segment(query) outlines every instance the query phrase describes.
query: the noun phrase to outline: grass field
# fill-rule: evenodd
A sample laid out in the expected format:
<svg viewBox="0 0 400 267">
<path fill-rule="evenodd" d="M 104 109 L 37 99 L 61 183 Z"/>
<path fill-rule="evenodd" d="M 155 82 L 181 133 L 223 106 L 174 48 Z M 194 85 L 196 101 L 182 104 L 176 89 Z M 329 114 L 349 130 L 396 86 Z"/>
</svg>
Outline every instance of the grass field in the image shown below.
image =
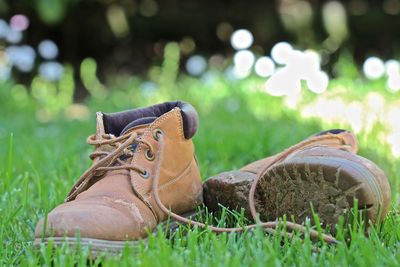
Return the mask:
<svg viewBox="0 0 400 267">
<path fill-rule="evenodd" d="M 267 235 L 261 230 L 240 234 L 216 234 L 206 230 L 192 229 L 184 236 L 184 226 L 175 234 L 173 239 L 166 239 L 162 233 L 150 237 L 148 248 L 143 245 L 136 251 L 128 248 L 121 256 L 102 256 L 94 261 L 86 261 L 90 256 L 87 248 L 77 248 L 77 251 L 64 246 L 52 252 L 51 247 L 42 247 L 37 253 L 31 246 L 34 236 L 34 228 L 39 219 L 63 201 L 71 186 L 90 164 L 88 156 L 93 148 L 86 145 L 86 138 L 95 131 L 95 111 L 115 112 L 156 103 L 165 100 L 182 100 L 190 102 L 197 108 L 200 116 L 200 127 L 194 141 L 201 172 L 203 179 L 223 171 L 236 169 L 250 162 L 278 152 L 318 131 L 333 127 L 345 127 L 351 129 L 352 125 L 344 123 L 336 119 L 304 118 L 299 110 L 316 100 L 316 96 L 303 90 L 303 101 L 294 108 L 286 106 L 283 99 L 270 96 L 257 90 L 261 81 L 255 78 L 234 82 L 228 82 L 218 76 L 211 85 L 192 78 L 183 77 L 171 88 L 160 87 L 160 93 L 144 94 L 137 89 L 141 82 L 134 79 L 112 82 L 106 97 L 90 97 L 78 106 L 55 108 L 51 108 L 52 99 L 44 101 L 8 84 L 0 84 L 0 265 L 15 265 L 30 266 L 34 265 L 59 266 L 83 265 L 124 266 L 284 266 L 307 265 L 336 266 L 340 265 L 369 266 L 400 265 L 400 216 L 392 212 L 397 210 L 400 172 L 399 160 L 392 155 L 391 147 L 384 141 L 386 126 L 378 121 L 367 129 L 364 125 L 357 134 L 360 139 L 360 154 L 376 162 L 389 177 L 392 189 L 392 208 L 382 224 L 370 228 L 367 236 L 360 225 L 354 223 L 340 227 L 336 238 L 343 244 L 331 246 L 319 242 L 312 243 L 307 234 L 302 242 L 298 233 L 291 241 L 279 234 Z M 335 97 L 335 92 L 344 99 L 363 102 L 369 92 L 381 92 L 386 104 L 394 102 L 399 96 L 384 92 L 384 82 L 356 84 L 350 79 L 334 80 L 325 95 Z M 224 216 L 218 215 L 212 219 L 220 226 L 241 224 L 241 217 L 228 213 Z M 53 117 L 44 116 L 43 112 L 55 112 Z M 318 247 L 320 252 L 313 252 L 313 247 Z M 65 109 L 71 113 L 65 116 Z"/>
</svg>

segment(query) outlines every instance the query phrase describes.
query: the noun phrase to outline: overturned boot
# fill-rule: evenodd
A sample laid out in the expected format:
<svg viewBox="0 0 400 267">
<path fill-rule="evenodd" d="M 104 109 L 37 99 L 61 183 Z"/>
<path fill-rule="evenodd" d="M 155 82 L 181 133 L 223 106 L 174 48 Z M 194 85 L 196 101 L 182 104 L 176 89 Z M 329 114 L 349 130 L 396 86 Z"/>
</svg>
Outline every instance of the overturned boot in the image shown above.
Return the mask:
<svg viewBox="0 0 400 267">
<path fill-rule="evenodd" d="M 41 219 L 36 228 L 34 246 L 52 241 L 54 245 L 60 245 L 66 237 L 70 245 L 78 242 L 76 235 L 79 230 L 80 244 L 91 244 L 92 253 L 96 254 L 102 250 L 117 251 L 123 250 L 127 241 L 134 245 L 137 239 L 146 239 L 148 231 L 153 231 L 159 223 L 167 219 L 169 210 L 186 218 L 192 215 L 197 205 L 202 203 L 202 183 L 194 153 L 194 147 L 191 139 L 197 131 L 198 119 L 196 111 L 190 104 L 177 101 L 111 114 L 97 113 L 97 127 L 96 134 L 88 138 L 88 143 L 95 146 L 95 151 L 90 156 L 93 161 L 92 165 L 73 186 L 64 203 L 58 206 L 48 214 L 47 220 Z M 160 209 L 157 201 L 161 201 L 166 212 Z"/>
<path fill-rule="evenodd" d="M 244 207 L 246 216 L 253 217 L 259 212 L 261 220 L 274 220 L 285 215 L 290 220 L 294 219 L 298 223 L 304 222 L 307 217 L 313 219 L 311 204 L 320 221 L 326 226 L 337 224 L 341 215 L 353 208 L 354 199 L 358 199 L 358 208 L 364 211 L 367 220 L 377 223 L 381 209 L 380 220 L 384 218 L 389 208 L 390 202 L 390 189 L 387 177 L 376 164 L 356 154 L 358 149 L 358 143 L 356 137 L 350 132 L 343 130 L 330 130 L 315 135 L 277 155 L 256 161 L 236 171 L 225 172 L 207 179 L 204 184 L 204 202 L 212 210 L 217 210 L 219 203 L 226 207 L 239 210 Z"/>
</svg>

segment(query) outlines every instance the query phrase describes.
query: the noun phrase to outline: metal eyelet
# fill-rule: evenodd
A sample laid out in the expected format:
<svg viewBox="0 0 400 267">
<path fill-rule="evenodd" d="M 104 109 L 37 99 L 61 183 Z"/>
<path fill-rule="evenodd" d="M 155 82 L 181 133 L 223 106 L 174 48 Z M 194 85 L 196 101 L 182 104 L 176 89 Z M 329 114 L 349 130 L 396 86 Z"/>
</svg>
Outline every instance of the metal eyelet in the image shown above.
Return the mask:
<svg viewBox="0 0 400 267">
<path fill-rule="evenodd" d="M 144 173 L 140 172 L 139 175 L 143 178 L 147 179 L 149 176 L 149 172 L 145 169 L 144 168 Z"/>
<path fill-rule="evenodd" d="M 159 135 L 163 135 L 163 131 L 160 129 L 158 128 L 154 130 L 153 133 L 153 137 L 157 142 L 159 139 Z"/>
<path fill-rule="evenodd" d="M 153 161 L 155 157 L 155 156 L 154 152 L 153 154 L 150 154 L 150 149 L 147 149 L 145 153 L 144 152 L 145 158 L 149 161 Z"/>
</svg>

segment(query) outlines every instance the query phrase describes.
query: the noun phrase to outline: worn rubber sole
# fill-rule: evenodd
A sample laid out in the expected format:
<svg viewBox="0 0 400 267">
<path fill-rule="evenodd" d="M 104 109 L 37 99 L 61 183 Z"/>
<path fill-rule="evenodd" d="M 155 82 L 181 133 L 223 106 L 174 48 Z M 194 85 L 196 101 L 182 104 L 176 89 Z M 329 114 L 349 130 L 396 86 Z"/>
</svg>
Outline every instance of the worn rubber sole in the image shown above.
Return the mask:
<svg viewBox="0 0 400 267">
<path fill-rule="evenodd" d="M 100 253 L 112 254 L 117 255 L 122 253 L 126 248 L 133 249 L 140 247 L 143 242 L 147 247 L 148 241 L 148 237 L 144 238 L 140 240 L 130 241 L 114 241 L 90 238 L 82 237 L 45 237 L 44 239 L 40 238 L 36 238 L 33 243 L 33 248 L 39 249 L 43 244 L 46 246 L 52 243 L 54 249 L 63 245 L 67 245 L 70 249 L 75 250 L 79 247 L 89 247 L 91 254 L 92 258 L 98 257 Z M 174 219 L 170 219 L 169 224 L 167 220 L 161 223 L 162 225 L 162 233 L 166 232 L 168 236 L 176 230 L 177 230 L 182 223 Z M 204 209 L 200 211 L 192 211 L 184 214 L 180 216 L 190 219 L 197 220 L 198 216 L 205 217 Z M 160 228 L 156 227 L 152 234 L 157 234 L 159 229 Z"/>
<path fill-rule="evenodd" d="M 338 223 L 340 216 L 347 212 L 354 207 L 354 198 L 358 199 L 358 208 L 364 212 L 368 220 L 376 221 L 378 215 L 382 194 L 376 179 L 366 166 L 349 160 L 335 157 L 309 156 L 298 158 L 288 159 L 281 163 L 277 164 L 260 179 L 255 192 L 255 207 L 262 220 L 267 221 L 286 216 L 288 220 L 302 223 L 308 218 L 314 223 L 311 205 L 324 226 L 334 225 Z M 204 184 L 204 194 L 205 204 L 212 210 L 218 209 L 218 203 L 228 208 L 239 210 L 244 207 L 246 216 L 251 217 L 248 202 L 249 189 L 257 175 L 250 172 L 234 171 L 224 173 L 208 179 Z"/>
<path fill-rule="evenodd" d="M 375 219 L 372 217 L 377 216 L 377 209 L 379 204 L 380 192 L 378 185 L 374 176 L 367 168 L 360 164 L 345 159 L 332 157 L 321 157 L 313 156 L 288 160 L 283 164 L 279 164 L 265 175 L 259 184 L 259 189 L 257 190 L 258 198 L 263 200 L 264 206 L 259 212 L 273 219 L 286 215 L 298 222 L 304 222 L 307 217 L 313 219 L 311 204 L 320 221 L 325 225 L 334 225 L 338 223 L 340 216 L 354 207 L 354 199 L 358 199 L 358 209 L 364 211 L 369 219 Z"/>
</svg>

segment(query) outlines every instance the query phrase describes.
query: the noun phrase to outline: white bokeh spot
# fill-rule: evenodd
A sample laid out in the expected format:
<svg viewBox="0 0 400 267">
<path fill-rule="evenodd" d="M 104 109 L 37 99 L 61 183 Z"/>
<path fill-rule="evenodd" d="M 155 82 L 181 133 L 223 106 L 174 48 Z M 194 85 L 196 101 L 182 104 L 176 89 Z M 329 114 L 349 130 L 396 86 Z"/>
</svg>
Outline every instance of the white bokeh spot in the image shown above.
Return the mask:
<svg viewBox="0 0 400 267">
<path fill-rule="evenodd" d="M 329 81 L 329 78 L 327 74 L 326 73 L 322 71 L 319 71 L 314 73 L 306 80 L 307 84 L 307 87 L 313 92 L 319 94 L 323 92 L 327 89 Z"/>
<path fill-rule="evenodd" d="M 253 53 L 251 51 L 247 50 L 241 50 L 237 52 L 236 52 L 233 58 L 234 66 L 234 74 L 235 74 L 237 78 L 243 78 L 248 76 L 251 72 L 251 68 L 252 68 L 255 61 L 255 57 Z"/>
<path fill-rule="evenodd" d="M 56 58 L 57 57 L 59 52 L 58 47 L 55 42 L 54 42 L 50 40 L 42 40 L 38 46 L 38 51 L 40 55 L 41 56 L 45 59 L 51 60 Z"/>
<path fill-rule="evenodd" d="M 186 63 L 186 69 L 189 74 L 194 76 L 198 76 L 202 74 L 206 69 L 207 67 L 207 63 L 206 59 L 202 56 L 198 55 L 194 55 L 189 58 Z"/>
<path fill-rule="evenodd" d="M 368 79 L 378 79 L 382 77 L 384 75 L 385 71 L 385 67 L 384 62 L 380 59 L 376 57 L 370 57 L 366 59 L 363 65 L 363 71 L 365 75 Z"/>
<path fill-rule="evenodd" d="M 237 50 L 246 49 L 250 47 L 253 43 L 253 36 L 251 32 L 249 30 L 245 29 L 238 29 L 240 30 L 236 30 L 231 36 L 231 39 L 230 39 L 232 47 Z"/>
<path fill-rule="evenodd" d="M 275 71 L 275 64 L 271 58 L 270 57 L 262 56 L 264 57 L 260 57 L 256 62 L 255 67 L 255 71 L 258 76 L 263 77 L 267 77 L 272 75 Z"/>
<path fill-rule="evenodd" d="M 63 65 L 58 62 L 54 61 L 50 61 L 48 62 L 44 62 L 39 65 L 39 75 L 43 78 L 49 81 L 57 81 L 62 77 L 64 73 L 64 69 Z"/>
<path fill-rule="evenodd" d="M 279 64 L 287 64 L 290 60 L 293 49 L 291 45 L 289 43 L 285 42 L 280 42 L 276 44 L 275 44 L 271 50 L 271 56 L 274 61 Z"/>
</svg>

